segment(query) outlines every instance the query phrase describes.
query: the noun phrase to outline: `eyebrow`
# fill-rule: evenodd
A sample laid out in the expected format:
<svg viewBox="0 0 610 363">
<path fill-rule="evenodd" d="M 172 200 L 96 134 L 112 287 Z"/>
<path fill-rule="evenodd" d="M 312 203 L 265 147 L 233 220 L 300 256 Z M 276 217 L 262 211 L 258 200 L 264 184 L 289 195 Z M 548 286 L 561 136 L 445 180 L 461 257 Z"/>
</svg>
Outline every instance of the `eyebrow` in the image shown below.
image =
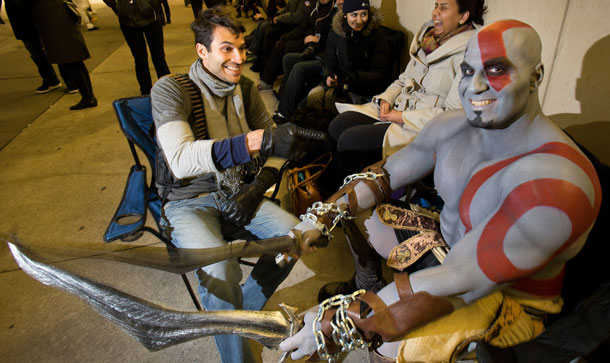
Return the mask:
<svg viewBox="0 0 610 363">
<path fill-rule="evenodd" d="M 504 57 L 495 57 L 497 58 L 492 58 L 484 62 L 483 66 L 486 68 L 492 66 L 497 65 L 501 65 L 510 67 L 514 67 L 514 65 L 508 58 Z"/>
</svg>

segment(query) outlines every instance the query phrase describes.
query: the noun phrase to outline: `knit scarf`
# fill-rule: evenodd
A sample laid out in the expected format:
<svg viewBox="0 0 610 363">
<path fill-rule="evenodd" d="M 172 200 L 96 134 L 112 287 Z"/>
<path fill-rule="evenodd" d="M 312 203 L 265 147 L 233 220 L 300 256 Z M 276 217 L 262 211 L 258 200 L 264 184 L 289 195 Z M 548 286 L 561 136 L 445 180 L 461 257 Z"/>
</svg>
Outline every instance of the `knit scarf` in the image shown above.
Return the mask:
<svg viewBox="0 0 610 363">
<path fill-rule="evenodd" d="M 422 39 L 421 43 L 421 47 L 424 51 L 426 55 L 431 53 L 443 44 L 449 39 L 455 35 L 465 31 L 473 29 L 472 25 L 469 22 L 448 33 L 440 37 L 436 37 L 434 34 L 434 27 L 429 28 L 425 33 Z"/>
<path fill-rule="evenodd" d="M 245 116 L 244 102 L 240 85 L 226 82 L 211 74 L 203 65 L 199 58 L 191 67 L 189 71 L 189 76 L 197 85 L 201 91 L 209 139 L 222 139 L 250 132 Z M 247 173 L 256 172 L 257 163 L 251 163 L 236 166 L 222 171 L 217 174 L 218 190 L 230 189 L 230 194 L 237 192 Z"/>
<path fill-rule="evenodd" d="M 245 117 L 245 113 L 241 88 L 238 84 L 229 83 L 218 78 L 205 69 L 200 59 L 193 63 L 189 71 L 189 76 L 197 85 L 201 91 L 204 104 L 204 110 L 208 133 L 210 139 L 221 139 L 249 132 L 250 130 Z"/>
</svg>

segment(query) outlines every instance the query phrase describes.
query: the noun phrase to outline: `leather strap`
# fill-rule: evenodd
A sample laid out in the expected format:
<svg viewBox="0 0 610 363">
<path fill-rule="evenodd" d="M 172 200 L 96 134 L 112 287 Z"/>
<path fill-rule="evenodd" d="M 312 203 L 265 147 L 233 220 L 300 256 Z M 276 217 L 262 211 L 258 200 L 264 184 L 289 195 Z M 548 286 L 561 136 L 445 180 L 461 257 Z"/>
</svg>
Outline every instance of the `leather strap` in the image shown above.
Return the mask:
<svg viewBox="0 0 610 363">
<path fill-rule="evenodd" d="M 426 292 L 413 293 L 407 273 L 397 273 L 394 278 L 400 300 L 388 306 L 384 303 L 378 295 L 369 291 L 357 296 L 355 301 L 348 308 L 347 314 L 353 321 L 365 340 L 372 343 L 371 348 L 375 349 L 383 343 L 402 336 L 409 331 L 451 313 L 454 309 L 452 303 L 445 297 L 434 296 Z M 330 322 L 336 310 L 325 311 L 321 325 L 325 338 L 327 349 L 335 345 L 332 338 L 332 329 Z"/>
<path fill-rule="evenodd" d="M 388 200 L 391 193 L 389 174 L 383 167 L 386 161 L 385 159 L 365 168 L 362 172 L 371 172 L 384 175 L 373 180 L 363 179 L 356 179 L 341 188 L 330 197 L 327 201 L 329 203 L 335 202 L 344 195 L 347 195 L 349 205 L 348 208 L 350 216 L 355 216 L 358 209 L 358 199 L 354 189 L 357 184 L 364 182 L 370 189 L 374 195 L 376 204 L 379 204 Z"/>
</svg>

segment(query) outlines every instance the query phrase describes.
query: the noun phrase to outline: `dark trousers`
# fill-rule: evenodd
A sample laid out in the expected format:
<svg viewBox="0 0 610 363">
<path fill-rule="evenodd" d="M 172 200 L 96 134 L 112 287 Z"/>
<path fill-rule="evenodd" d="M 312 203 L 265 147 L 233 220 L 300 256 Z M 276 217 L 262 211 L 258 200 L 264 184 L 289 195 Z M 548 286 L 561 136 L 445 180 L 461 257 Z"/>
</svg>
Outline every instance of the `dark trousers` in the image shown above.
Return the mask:
<svg viewBox="0 0 610 363">
<path fill-rule="evenodd" d="M 300 52 L 304 49 L 304 44 L 302 40 L 292 40 L 284 43 L 282 47 L 275 46 L 265 64 L 263 69 L 260 74 L 261 80 L 271 85 L 272 85 L 276 79 L 282 72 L 282 60 L 284 55 L 288 53 Z"/>
<path fill-rule="evenodd" d="M 21 40 L 28 51 L 31 58 L 36 65 L 39 74 L 43 80 L 43 84 L 48 86 L 55 85 L 60 82 L 52 65 L 49 61 L 41 43 L 39 38 L 27 40 Z M 66 85 L 70 89 L 76 89 L 77 86 L 68 73 L 63 65 L 59 65 L 59 71 Z"/>
<path fill-rule="evenodd" d="M 288 119 L 292 116 L 300 101 L 306 97 L 308 91 L 322 79 L 323 67 L 322 61 L 316 58 L 305 61 L 301 60 L 301 53 L 288 53 L 283 58 L 283 64 L 284 78 L 281 89 L 281 96 L 278 108 L 278 112 Z"/>
<path fill-rule="evenodd" d="M 171 20 L 171 14 L 169 5 L 167 0 L 161 0 L 162 7 L 164 12 L 164 18 L 167 23 L 169 23 Z"/>
<path fill-rule="evenodd" d="M 151 58 L 158 78 L 171 73 L 165 59 L 163 33 L 161 22 L 159 20 L 142 27 L 131 27 L 123 25 L 120 26 L 124 36 L 134 58 L 135 64 L 136 76 L 140 87 L 141 95 L 149 94 L 152 87 L 152 82 L 148 62 L 147 43 L 151 54 Z"/>
<path fill-rule="evenodd" d="M 337 153 L 336 158 L 341 174 L 341 178 L 351 174 L 360 172 L 363 168 L 382 159 L 382 148 L 384 136 L 390 124 L 388 123 L 378 123 L 378 120 L 357 112 L 351 111 L 347 111 L 336 116 L 329 126 L 329 133 L 336 142 L 336 147 Z"/>
<path fill-rule="evenodd" d="M 190 2 L 195 19 L 201 10 L 202 10 L 203 0 L 191 0 Z M 226 0 L 205 0 L 206 7 L 209 9 L 210 8 L 219 5 L 226 5 Z"/>
<path fill-rule="evenodd" d="M 72 80 L 78 89 L 83 99 L 89 99 L 94 97 L 92 86 L 90 78 L 89 73 L 83 61 L 78 62 L 58 64 L 61 71 L 62 67 Z"/>
<path fill-rule="evenodd" d="M 273 24 L 268 21 L 264 21 L 257 29 L 255 37 L 256 51 L 257 57 L 252 66 L 251 69 L 256 72 L 261 72 L 277 42 L 282 35 L 290 31 L 295 26 L 282 24 Z"/>
</svg>

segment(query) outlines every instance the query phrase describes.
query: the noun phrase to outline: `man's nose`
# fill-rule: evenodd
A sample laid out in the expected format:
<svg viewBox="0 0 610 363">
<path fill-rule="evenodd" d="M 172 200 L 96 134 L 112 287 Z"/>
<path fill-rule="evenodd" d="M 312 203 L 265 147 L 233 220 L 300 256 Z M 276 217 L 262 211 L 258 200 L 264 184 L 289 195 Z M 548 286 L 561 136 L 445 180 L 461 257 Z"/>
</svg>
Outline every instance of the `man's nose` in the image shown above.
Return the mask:
<svg viewBox="0 0 610 363">
<path fill-rule="evenodd" d="M 245 62 L 246 58 L 246 51 L 245 49 L 241 50 L 239 49 L 235 49 L 232 56 L 232 60 L 235 62 L 239 64 L 243 64 Z"/>
<path fill-rule="evenodd" d="M 476 94 L 484 92 L 489 89 L 486 78 L 479 72 L 476 72 L 473 76 L 470 84 L 469 89 L 471 92 Z"/>
</svg>

